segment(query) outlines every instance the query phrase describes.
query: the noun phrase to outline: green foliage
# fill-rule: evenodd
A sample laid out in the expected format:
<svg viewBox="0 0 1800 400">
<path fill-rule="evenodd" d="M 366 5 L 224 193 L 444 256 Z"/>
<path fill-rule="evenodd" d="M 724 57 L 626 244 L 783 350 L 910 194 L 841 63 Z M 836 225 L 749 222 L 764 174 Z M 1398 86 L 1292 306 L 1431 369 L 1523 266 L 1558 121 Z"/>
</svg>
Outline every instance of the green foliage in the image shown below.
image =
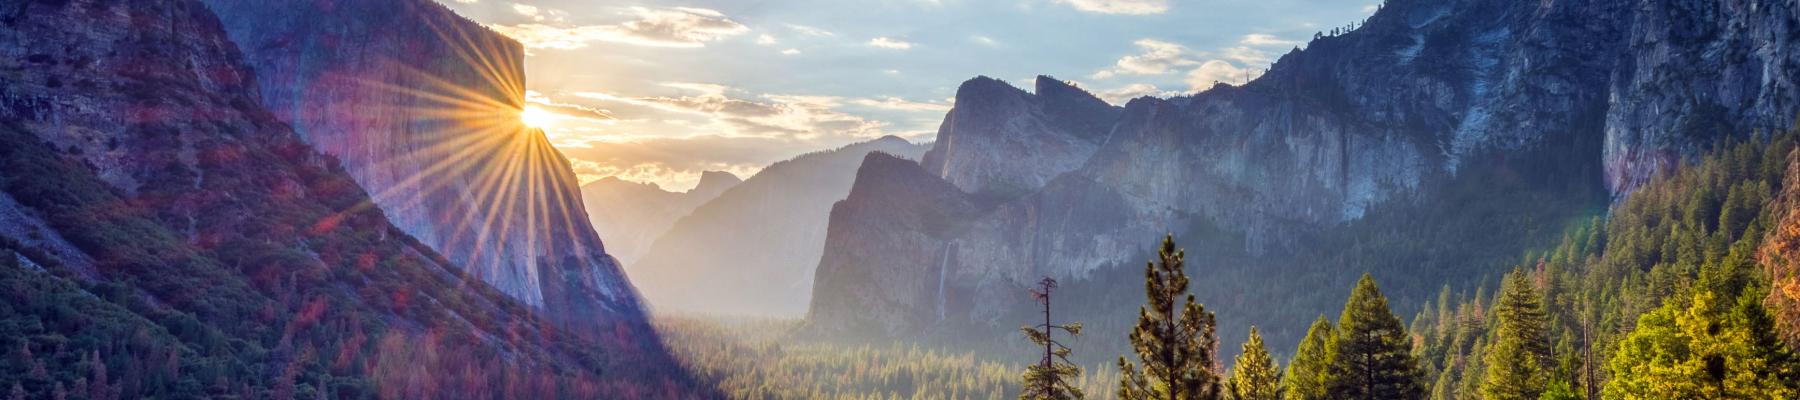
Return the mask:
<svg viewBox="0 0 1800 400">
<path fill-rule="evenodd" d="M 1558 245 L 1525 255 L 1525 265 L 1537 266 L 1507 276 L 1500 298 L 1487 297 L 1483 285 L 1440 297 L 1435 306 L 1422 309 L 1412 325 L 1438 328 L 1415 332 L 1435 399 L 1522 397 L 1537 393 L 1517 386 L 1487 384 L 1492 393 L 1482 397 L 1481 384 L 1518 381 L 1545 382 L 1539 398 L 1631 398 L 1709 398 L 1730 390 L 1733 384 L 1719 383 L 1704 391 L 1708 382 L 1737 382 L 1738 387 L 1780 393 L 1794 390 L 1791 352 L 1775 334 L 1776 319 L 1758 300 L 1772 284 L 1757 254 L 1772 235 L 1775 216 L 1789 214 L 1792 204 L 1773 201 L 1783 195 L 1784 174 L 1793 167 L 1794 132 L 1749 142 L 1721 144 L 1695 163 L 1681 165 L 1619 200 L 1610 215 L 1569 228 Z M 1754 363 L 1746 361 L 1728 369 L 1711 369 L 1725 378 L 1695 377 L 1693 367 L 1707 365 L 1695 342 L 1705 340 L 1714 360 L 1764 360 L 1755 373 L 1731 378 L 1733 369 Z M 1531 303 L 1513 287 L 1529 286 L 1541 301 L 1543 335 L 1528 341 L 1515 340 L 1523 330 L 1516 321 L 1539 318 L 1533 312 L 1520 319 L 1514 305 Z M 1719 303 L 1701 310 L 1690 307 L 1702 292 L 1719 299 L 1738 299 L 1736 309 Z M 1755 382 L 1780 382 L 1782 387 L 1756 387 Z M 1536 368 L 1521 353 L 1548 353 L 1534 356 Z M 1676 392 L 1663 390 L 1677 386 L 1701 391 Z M 1657 387 L 1659 392 L 1641 392 L 1644 387 Z M 1716 322 L 1695 326 L 1704 318 Z M 1545 371 L 1538 381 L 1534 369 Z"/>
<path fill-rule="evenodd" d="M 1285 380 L 1286 390 L 1282 399 L 1289 400 L 1322 400 L 1326 398 L 1326 377 L 1330 362 L 1333 358 L 1335 335 L 1333 328 L 1325 316 L 1320 315 L 1308 331 L 1288 367 Z"/>
<path fill-rule="evenodd" d="M 1411 352 L 1410 340 L 1399 318 L 1393 314 L 1386 299 L 1380 292 L 1371 276 L 1365 274 L 1351 293 L 1339 321 L 1331 359 L 1326 376 L 1326 397 L 1332 399 L 1421 399 L 1426 395 L 1422 375 Z"/>
<path fill-rule="evenodd" d="M 1279 366 L 1264 346 L 1262 337 L 1256 328 L 1252 327 L 1247 341 L 1243 344 L 1241 353 L 1235 360 L 1231 375 L 1226 384 L 1233 400 L 1278 400 L 1282 398 L 1282 377 Z"/>
<path fill-rule="evenodd" d="M 1139 310 L 1138 324 L 1129 336 L 1139 362 L 1134 364 L 1121 357 L 1118 362 L 1121 373 L 1118 395 L 1119 399 L 1218 399 L 1223 395 L 1216 360 L 1217 343 L 1214 316 L 1199 305 L 1188 291 L 1189 280 L 1183 267 L 1186 252 L 1178 250 L 1171 235 L 1166 237 L 1159 251 L 1160 261 L 1145 264 L 1145 293 L 1148 303 Z M 1176 299 L 1185 295 L 1186 300 L 1177 315 Z"/>
<path fill-rule="evenodd" d="M 1485 400 L 1533 400 L 1540 396 L 1549 382 L 1551 353 L 1542 302 L 1523 270 L 1515 270 L 1506 280 L 1495 308 L 1499 326 L 1495 333 L 1493 346 L 1486 353 L 1486 377 L 1480 388 Z"/>
<path fill-rule="evenodd" d="M 1686 302 L 1669 300 L 1661 307 L 1641 317 L 1635 330 L 1621 343 L 1618 353 L 1609 364 L 1613 379 L 1605 386 L 1604 397 L 1623 399 L 1788 399 L 1795 395 L 1795 382 L 1784 380 L 1777 360 L 1785 358 L 1785 354 L 1769 354 L 1753 345 L 1757 335 L 1771 335 L 1770 331 L 1752 332 L 1742 315 L 1733 315 L 1727 304 L 1722 304 L 1711 290 L 1699 290 Z M 1760 307 L 1748 296 L 1739 304 L 1747 304 L 1750 312 L 1762 313 Z"/>
</svg>

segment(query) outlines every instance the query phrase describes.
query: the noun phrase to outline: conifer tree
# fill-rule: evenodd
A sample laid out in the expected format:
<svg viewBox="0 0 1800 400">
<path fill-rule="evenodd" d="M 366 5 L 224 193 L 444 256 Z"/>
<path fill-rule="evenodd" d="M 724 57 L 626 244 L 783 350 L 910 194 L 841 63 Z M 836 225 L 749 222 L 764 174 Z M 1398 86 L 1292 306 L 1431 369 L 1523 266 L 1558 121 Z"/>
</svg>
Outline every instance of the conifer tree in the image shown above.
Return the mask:
<svg viewBox="0 0 1800 400">
<path fill-rule="evenodd" d="M 1546 319 L 1541 299 L 1523 270 L 1516 269 L 1506 280 L 1495 308 L 1498 324 L 1492 343 L 1485 356 L 1487 368 L 1481 391 L 1485 400 L 1536 400 L 1544 391 L 1550 379 L 1551 357 Z"/>
<path fill-rule="evenodd" d="M 1068 360 L 1073 350 L 1053 338 L 1054 332 L 1061 330 L 1072 336 L 1080 336 L 1081 323 L 1053 324 L 1051 317 L 1051 293 L 1057 286 L 1056 280 L 1046 277 L 1038 283 L 1038 288 L 1031 291 L 1033 298 L 1043 305 L 1044 323 L 1034 326 L 1021 327 L 1021 330 L 1030 341 L 1043 347 L 1044 351 L 1039 363 L 1029 366 L 1023 375 L 1024 384 L 1020 399 L 1025 400 L 1053 400 L 1080 399 L 1084 397 L 1083 391 L 1072 382 L 1079 377 L 1081 370 Z"/>
<path fill-rule="evenodd" d="M 1621 344 L 1609 363 L 1610 377 L 1603 390 L 1603 398 L 1612 399 L 1792 399 L 1796 394 L 1796 383 L 1780 377 L 1780 361 L 1758 349 L 1756 337 L 1770 332 L 1753 332 L 1727 311 L 1711 290 L 1698 290 L 1688 302 L 1668 298 L 1663 306 L 1641 316 L 1636 327 Z M 1739 304 L 1760 308 L 1760 301 L 1748 298 Z"/>
<path fill-rule="evenodd" d="M 1282 399 L 1289 400 L 1325 400 L 1325 378 L 1330 361 L 1334 337 L 1333 328 L 1325 316 L 1320 315 L 1308 331 L 1289 365 L 1284 381 L 1286 388 Z"/>
<path fill-rule="evenodd" d="M 1227 384 L 1234 400 L 1280 400 L 1282 390 L 1281 373 L 1278 365 L 1264 346 L 1262 337 L 1256 328 L 1252 326 L 1248 339 L 1242 346 L 1242 352 L 1235 360 L 1232 374 Z"/>
<path fill-rule="evenodd" d="M 1215 356 L 1217 345 L 1214 316 L 1195 301 L 1194 295 L 1187 294 L 1189 281 L 1183 268 L 1184 252 L 1177 249 L 1171 235 L 1166 237 L 1159 252 L 1160 262 L 1146 263 L 1146 305 L 1140 308 L 1140 318 L 1130 337 L 1138 363 L 1134 364 L 1121 357 L 1118 362 L 1121 372 L 1118 394 L 1119 399 L 1214 400 L 1222 397 L 1222 387 L 1216 367 Z M 1186 294 L 1184 306 L 1177 310 L 1175 301 Z"/>
<path fill-rule="evenodd" d="M 1326 375 L 1326 397 L 1330 399 L 1355 400 L 1401 400 L 1422 399 L 1426 395 L 1421 371 L 1411 352 L 1411 340 L 1399 318 L 1393 314 L 1386 299 L 1380 292 L 1371 276 L 1365 274 L 1359 281 L 1348 300 L 1338 325 L 1332 360 Z"/>
</svg>

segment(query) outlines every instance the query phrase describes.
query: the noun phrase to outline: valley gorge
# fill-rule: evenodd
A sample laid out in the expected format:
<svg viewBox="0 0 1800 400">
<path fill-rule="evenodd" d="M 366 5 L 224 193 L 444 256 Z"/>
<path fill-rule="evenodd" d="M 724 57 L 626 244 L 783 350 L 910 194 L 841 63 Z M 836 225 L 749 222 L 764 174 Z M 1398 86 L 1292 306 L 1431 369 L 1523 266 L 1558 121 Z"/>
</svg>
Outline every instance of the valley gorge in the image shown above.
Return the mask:
<svg viewBox="0 0 1800 400">
<path fill-rule="evenodd" d="M 1064 281 L 1066 290 L 1096 298 L 1069 317 L 1105 331 L 1122 329 L 1136 278 L 1153 240 L 1169 232 L 1190 249 L 1190 267 L 1205 274 L 1195 293 L 1225 321 L 1255 315 L 1277 349 L 1294 345 L 1315 314 L 1292 309 L 1331 310 L 1340 293 L 1300 293 L 1292 287 L 1345 287 L 1363 271 L 1373 272 L 1402 304 L 1417 304 L 1444 282 L 1468 282 L 1556 239 L 1571 224 L 1590 218 L 1646 180 L 1730 138 L 1752 138 L 1791 127 L 1800 91 L 1794 83 L 1796 8 L 1784 2 L 1521 2 L 1463 0 L 1455 1 L 1390 1 L 1354 30 L 1318 37 L 1278 59 L 1265 75 L 1240 87 L 1222 84 L 1186 97 L 1133 99 L 1117 109 L 1055 78 L 1039 77 L 1031 94 L 984 76 L 965 82 L 922 166 L 869 159 L 846 201 L 835 206 L 807 324 L 826 337 L 915 337 L 930 342 L 962 343 L 975 332 L 1001 331 L 1030 315 L 1025 287 L 1044 275 Z M 1220 337 L 1240 337 L 1248 326 L 1227 322 Z M 1258 301 L 1282 299 L 1279 313 Z M 946 190 L 924 178 L 933 176 L 958 190 Z M 947 319 L 929 312 L 949 302 Z M 1513 215 L 1506 221 L 1484 220 L 1487 215 Z"/>
</svg>

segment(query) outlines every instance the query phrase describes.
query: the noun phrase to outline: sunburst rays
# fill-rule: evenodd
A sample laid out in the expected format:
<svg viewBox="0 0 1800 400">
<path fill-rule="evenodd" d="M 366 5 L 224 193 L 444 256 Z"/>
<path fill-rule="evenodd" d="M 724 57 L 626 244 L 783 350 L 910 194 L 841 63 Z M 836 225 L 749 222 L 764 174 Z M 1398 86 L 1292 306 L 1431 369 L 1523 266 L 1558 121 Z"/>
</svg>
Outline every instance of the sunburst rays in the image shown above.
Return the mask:
<svg viewBox="0 0 1800 400">
<path fill-rule="evenodd" d="M 434 243 L 442 253 L 467 253 L 463 260 L 465 270 L 532 304 L 545 305 L 538 265 L 544 262 L 563 263 L 562 259 L 540 260 L 547 255 L 574 255 L 585 263 L 602 251 L 594 240 L 577 196 L 575 179 L 565 159 L 549 143 L 541 128 L 554 120 L 547 111 L 526 106 L 521 48 L 495 34 L 433 24 L 429 27 L 462 66 L 420 65 L 402 58 L 387 60 L 399 74 L 391 80 L 359 80 L 354 82 L 393 102 L 360 112 L 406 116 L 405 127 L 397 132 L 364 132 L 364 139 L 387 135 L 405 135 L 396 154 L 382 154 L 361 161 L 373 172 L 404 171 L 404 176 L 391 177 L 392 185 L 370 188 L 373 200 L 391 213 L 398 209 L 424 207 L 432 224 L 447 232 Z M 583 272 L 580 284 L 595 283 L 590 272 Z M 461 207 L 442 207 L 449 202 Z"/>
</svg>

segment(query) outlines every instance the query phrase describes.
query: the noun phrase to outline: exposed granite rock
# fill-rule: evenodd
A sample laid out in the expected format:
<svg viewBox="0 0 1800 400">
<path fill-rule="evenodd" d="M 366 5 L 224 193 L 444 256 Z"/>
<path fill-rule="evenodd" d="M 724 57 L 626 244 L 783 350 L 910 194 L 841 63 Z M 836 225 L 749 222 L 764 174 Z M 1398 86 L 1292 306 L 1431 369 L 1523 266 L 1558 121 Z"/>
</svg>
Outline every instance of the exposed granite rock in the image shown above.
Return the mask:
<svg viewBox="0 0 1800 400">
<path fill-rule="evenodd" d="M 890 136 L 777 162 L 677 221 L 655 244 L 641 262 L 627 265 L 633 279 L 653 308 L 666 311 L 703 312 L 728 315 L 803 316 L 813 287 L 814 276 L 827 234 L 826 228 L 832 204 L 848 196 L 859 164 L 867 154 L 883 153 L 906 159 L 916 159 L 926 147 Z"/>
<path fill-rule="evenodd" d="M 583 208 L 577 181 L 565 159 L 534 129 L 527 129 L 515 119 L 524 96 L 523 51 L 518 43 L 459 16 L 430 0 L 318 1 L 249 2 L 233 0 L 207 0 L 254 70 L 261 103 L 320 151 L 338 158 L 396 225 L 495 287 L 567 323 L 643 319 L 634 291 L 590 225 Z"/>
<path fill-rule="evenodd" d="M 1119 273 L 1108 266 L 1128 265 L 1161 235 L 1195 226 L 1216 226 L 1242 238 L 1244 250 L 1254 256 L 1287 253 L 1311 234 L 1359 220 L 1374 208 L 1398 202 L 1439 202 L 1428 189 L 1453 181 L 1468 168 L 1505 163 L 1504 157 L 1559 159 L 1538 155 L 1588 151 L 1571 143 L 1606 143 L 1573 160 L 1604 160 L 1604 171 L 1572 163 L 1561 173 L 1596 173 L 1594 181 L 1620 195 L 1682 157 L 1695 155 L 1723 136 L 1787 128 L 1796 113 L 1796 6 L 1783 1 L 1525 2 L 1495 0 L 1392 0 L 1356 29 L 1337 36 L 1322 36 L 1280 58 L 1263 77 L 1242 86 L 1221 85 L 1184 98 L 1137 98 L 1117 112 L 1089 107 L 1042 108 L 1043 79 L 1036 97 L 984 77 L 965 82 L 923 167 L 964 192 L 1002 202 L 962 220 L 947 238 L 912 236 L 910 246 L 886 243 L 911 231 L 869 222 L 913 219 L 883 207 L 844 205 L 833 211 L 832 231 L 865 238 L 834 237 L 818 267 L 846 277 L 879 276 L 879 283 L 837 281 L 858 291 L 819 287 L 813 307 L 874 304 L 913 311 L 896 315 L 814 310 L 812 324 L 828 331 L 877 326 L 876 336 L 915 333 L 935 319 L 917 312 L 945 299 L 917 296 L 917 289 L 948 277 L 950 309 L 968 311 L 944 323 L 990 329 L 1012 324 L 1001 319 L 1030 300 L 1017 294 L 1042 275 L 1068 280 Z M 1266 282 L 1245 281 L 1246 292 L 1208 296 L 1275 296 Z M 888 265 L 944 259 L 944 266 Z M 843 272 L 863 268 L 899 268 L 904 271 Z M 924 200 L 883 199 L 884 205 Z M 855 187 L 883 187 L 860 179 Z M 849 201 L 876 198 L 852 194 Z"/>
</svg>

